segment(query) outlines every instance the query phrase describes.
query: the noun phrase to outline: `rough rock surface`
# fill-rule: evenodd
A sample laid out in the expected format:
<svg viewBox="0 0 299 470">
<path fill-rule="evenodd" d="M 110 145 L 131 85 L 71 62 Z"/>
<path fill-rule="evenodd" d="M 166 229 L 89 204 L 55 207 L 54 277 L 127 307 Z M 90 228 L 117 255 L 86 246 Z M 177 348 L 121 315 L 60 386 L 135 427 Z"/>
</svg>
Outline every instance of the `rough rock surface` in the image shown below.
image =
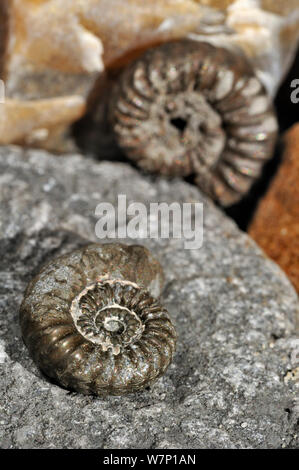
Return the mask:
<svg viewBox="0 0 299 470">
<path fill-rule="evenodd" d="M 278 266 L 264 256 L 257 246 L 196 189 L 179 180 L 170 181 L 145 177 L 129 166 L 118 163 L 96 163 L 78 155 L 58 158 L 41 151 L 22 151 L 16 147 L 0 148 L 0 335 L 0 448 L 215 448 L 256 448 L 295 447 L 297 440 L 298 401 L 296 403 L 295 358 L 298 343 L 294 331 L 298 301 L 296 293 Z M 204 202 L 204 243 L 200 250 L 185 250 L 181 239 L 142 240 L 160 260 L 165 269 L 166 283 L 162 298 L 175 323 L 179 336 L 177 351 L 173 363 L 163 378 L 149 390 L 125 397 L 98 398 L 71 393 L 48 381 L 40 372 L 30 358 L 21 338 L 18 320 L 18 309 L 27 283 L 43 262 L 53 256 L 70 250 L 85 242 L 82 237 L 95 241 L 95 206 L 102 201 L 116 203 L 117 194 L 126 194 L 129 201 Z"/>
</svg>

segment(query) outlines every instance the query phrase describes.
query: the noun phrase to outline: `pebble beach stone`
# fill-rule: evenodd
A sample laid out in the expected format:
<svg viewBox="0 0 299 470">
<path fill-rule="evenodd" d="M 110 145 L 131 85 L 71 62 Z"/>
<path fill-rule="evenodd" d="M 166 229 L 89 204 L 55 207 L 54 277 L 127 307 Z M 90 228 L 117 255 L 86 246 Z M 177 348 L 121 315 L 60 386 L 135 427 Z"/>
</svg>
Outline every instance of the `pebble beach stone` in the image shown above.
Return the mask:
<svg viewBox="0 0 299 470">
<path fill-rule="evenodd" d="M 253 241 L 194 187 L 182 181 L 144 176 L 126 164 L 105 162 L 97 163 L 79 155 L 57 157 L 42 151 L 21 150 L 17 147 L 1 147 L 0 155 L 0 448 L 274 448 L 298 446 L 296 423 L 298 419 L 298 390 L 296 354 L 299 346 L 294 327 L 299 304 L 297 294 L 280 268 L 266 257 Z M 160 261 L 165 270 L 166 282 L 162 299 L 174 322 L 178 333 L 178 346 L 173 362 L 165 375 L 149 390 L 124 397 L 97 398 L 69 392 L 48 381 L 31 360 L 21 338 L 18 317 L 18 310 L 26 285 L 42 264 L 52 257 L 71 250 L 89 241 L 99 241 L 95 235 L 95 208 L 99 202 L 117 203 L 117 194 L 126 194 L 128 202 L 204 202 L 204 237 L 202 249 L 186 250 L 181 239 L 141 240 Z"/>
</svg>

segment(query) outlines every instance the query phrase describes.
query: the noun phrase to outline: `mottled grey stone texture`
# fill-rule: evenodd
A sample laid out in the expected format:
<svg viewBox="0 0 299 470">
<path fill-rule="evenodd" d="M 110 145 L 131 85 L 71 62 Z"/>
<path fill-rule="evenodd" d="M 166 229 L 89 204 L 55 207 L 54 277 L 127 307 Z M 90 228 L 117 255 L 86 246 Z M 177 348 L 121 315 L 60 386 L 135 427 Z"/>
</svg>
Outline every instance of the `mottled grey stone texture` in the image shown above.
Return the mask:
<svg viewBox="0 0 299 470">
<path fill-rule="evenodd" d="M 296 400 L 296 366 L 294 359 L 298 340 L 295 334 L 295 317 L 298 310 L 298 299 L 288 280 L 278 267 L 264 256 L 254 243 L 195 188 L 179 180 L 155 179 L 142 175 L 128 165 L 117 163 L 97 163 L 80 156 L 55 157 L 40 151 L 24 151 L 12 147 L 0 149 L 0 397 L 0 447 L 27 448 L 262 448 L 293 447 L 298 446 L 296 426 L 299 404 Z M 155 201 L 180 202 L 202 201 L 204 205 L 204 244 L 200 250 L 183 250 L 183 240 L 142 240 L 165 267 L 166 283 L 162 299 L 174 321 L 179 335 L 177 351 L 173 363 L 163 378 L 149 390 L 125 397 L 98 398 L 71 393 L 48 381 L 40 372 L 30 358 L 21 338 L 18 320 L 18 310 L 26 285 L 42 264 L 52 257 L 82 245 L 86 239 L 95 241 L 95 206 L 102 201 L 116 203 L 117 193 L 127 194 L 128 201 L 151 202 Z"/>
</svg>

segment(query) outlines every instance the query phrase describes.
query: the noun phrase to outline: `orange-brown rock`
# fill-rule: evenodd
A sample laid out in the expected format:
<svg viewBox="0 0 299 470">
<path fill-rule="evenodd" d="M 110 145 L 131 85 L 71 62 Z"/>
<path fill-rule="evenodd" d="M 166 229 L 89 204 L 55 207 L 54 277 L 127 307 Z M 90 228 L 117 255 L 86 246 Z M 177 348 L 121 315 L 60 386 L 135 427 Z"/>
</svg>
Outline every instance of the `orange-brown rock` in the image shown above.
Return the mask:
<svg viewBox="0 0 299 470">
<path fill-rule="evenodd" d="M 274 179 L 268 192 L 260 204 L 250 228 L 249 233 L 271 258 L 279 264 L 285 271 L 299 293 L 299 122 L 285 135 L 285 149 L 282 163 L 277 174 Z"/>
<path fill-rule="evenodd" d="M 191 35 L 193 39 L 204 40 L 223 45 L 240 47 L 249 58 L 257 74 L 272 95 L 289 64 L 295 47 L 299 17 L 294 9 L 290 11 L 281 0 L 264 0 L 260 3 L 254 0 L 59 0 L 0 0 L 0 77 L 5 80 L 6 104 L 0 110 L 3 116 L 0 122 L 0 144 L 15 143 L 26 145 L 35 145 L 56 150 L 63 150 L 68 147 L 64 140 L 70 125 L 84 114 L 89 97 L 101 97 L 98 83 L 106 70 L 126 64 L 132 57 L 154 44 Z M 52 112 L 44 112 L 45 107 Z"/>
</svg>

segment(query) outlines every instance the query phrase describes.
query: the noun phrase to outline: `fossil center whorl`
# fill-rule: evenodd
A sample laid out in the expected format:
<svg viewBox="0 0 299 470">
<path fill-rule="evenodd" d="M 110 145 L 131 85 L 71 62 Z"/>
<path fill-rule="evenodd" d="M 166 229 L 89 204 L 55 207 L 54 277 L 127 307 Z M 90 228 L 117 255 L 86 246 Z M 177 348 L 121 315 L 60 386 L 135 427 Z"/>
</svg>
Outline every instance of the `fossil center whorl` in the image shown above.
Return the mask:
<svg viewBox="0 0 299 470">
<path fill-rule="evenodd" d="M 111 280 L 98 282 L 87 287 L 72 301 L 71 313 L 78 332 L 86 339 L 95 344 L 100 345 L 103 351 L 111 350 L 114 355 L 119 354 L 123 348 L 136 341 L 141 337 L 144 327 L 141 320 L 132 308 L 128 308 L 133 295 L 141 289 L 136 284 L 125 281 L 114 281 Z"/>
<path fill-rule="evenodd" d="M 152 124 L 149 126 L 147 121 L 140 121 L 140 133 L 144 135 L 148 134 L 149 144 L 148 156 L 152 150 L 152 162 L 158 154 L 164 155 L 165 163 L 167 166 L 171 164 L 174 166 L 184 161 L 186 165 L 189 158 L 192 165 L 192 154 L 196 151 L 197 155 L 200 154 L 201 163 L 209 168 L 216 164 L 223 150 L 226 140 L 226 136 L 222 126 L 222 121 L 220 115 L 208 102 L 203 94 L 189 90 L 174 94 L 164 94 L 158 95 L 155 101 L 153 101 L 149 109 L 149 119 Z"/>
</svg>

